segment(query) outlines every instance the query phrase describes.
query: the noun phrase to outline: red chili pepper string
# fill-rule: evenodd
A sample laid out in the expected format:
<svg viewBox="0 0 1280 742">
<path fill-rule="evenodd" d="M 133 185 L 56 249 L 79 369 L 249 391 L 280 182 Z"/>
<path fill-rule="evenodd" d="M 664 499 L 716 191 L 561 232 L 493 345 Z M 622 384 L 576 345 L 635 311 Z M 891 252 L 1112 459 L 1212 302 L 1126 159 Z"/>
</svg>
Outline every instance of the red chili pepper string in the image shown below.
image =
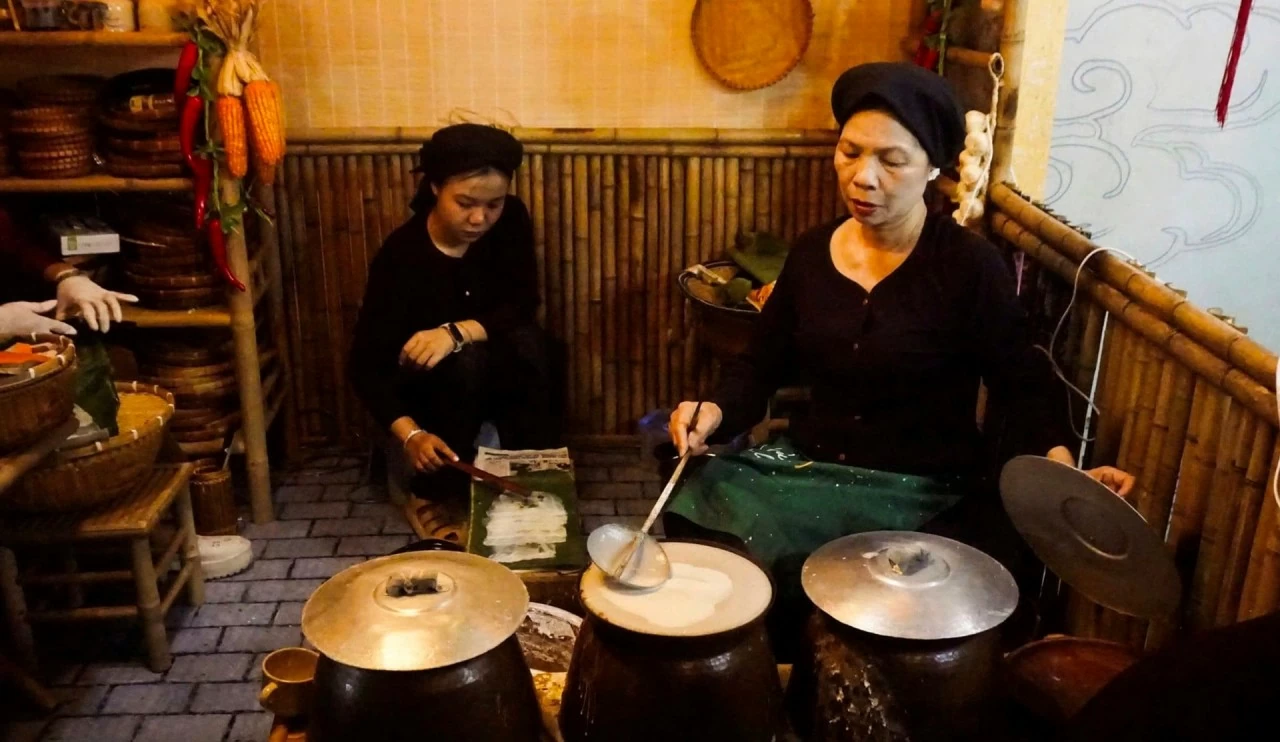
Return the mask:
<svg viewBox="0 0 1280 742">
<path fill-rule="evenodd" d="M 208 240 L 212 257 L 221 275 L 227 283 L 242 292 L 246 291 L 246 285 L 235 276 L 230 267 L 228 261 L 225 242 L 225 235 L 222 229 L 221 219 L 213 218 L 208 221 L 207 228 Z"/>
<path fill-rule="evenodd" d="M 198 63 L 199 57 L 199 47 L 194 40 L 188 42 L 183 46 L 175 73 L 174 85 L 173 89 L 175 103 L 179 103 L 188 93 L 193 73 Z"/>
<path fill-rule="evenodd" d="M 1216 110 L 1216 117 L 1220 127 L 1225 126 L 1226 119 L 1238 64 L 1246 34 L 1246 30 L 1252 6 L 1252 0 L 1242 0 L 1237 16 L 1233 39 L 1228 53 L 1226 65 L 1218 96 Z"/>
</svg>

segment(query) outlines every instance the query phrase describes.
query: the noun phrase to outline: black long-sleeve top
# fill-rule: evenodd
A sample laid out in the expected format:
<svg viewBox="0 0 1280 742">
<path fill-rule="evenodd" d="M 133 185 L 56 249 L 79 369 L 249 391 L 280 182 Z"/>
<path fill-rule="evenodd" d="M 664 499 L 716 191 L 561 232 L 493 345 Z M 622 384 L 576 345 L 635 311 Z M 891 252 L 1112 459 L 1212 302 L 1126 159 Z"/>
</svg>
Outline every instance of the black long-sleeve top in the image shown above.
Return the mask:
<svg viewBox="0 0 1280 742">
<path fill-rule="evenodd" d="M 490 231 L 470 246 L 462 258 L 449 257 L 434 246 L 426 228 L 426 212 L 419 213 L 389 235 L 370 266 L 368 280 L 355 331 L 349 362 L 349 375 L 356 392 L 379 425 L 385 428 L 401 416 L 412 416 L 424 402 L 415 391 L 423 388 L 399 367 L 398 358 L 403 346 L 416 332 L 472 318 L 481 324 L 492 339 L 517 325 L 534 321 L 539 300 L 532 226 L 527 208 L 516 196 L 507 196 L 502 214 Z"/>
<path fill-rule="evenodd" d="M 1032 347 L 1027 317 L 1017 302 L 1012 275 L 994 246 L 942 214 L 930 214 L 916 246 L 902 264 L 869 292 L 839 273 L 830 255 L 831 236 L 844 219 L 810 230 L 797 240 L 758 321 L 745 359 L 729 366 L 713 399 L 725 413 L 720 432 L 735 436 L 762 418 L 769 398 L 782 383 L 798 376 L 811 384 L 812 400 L 807 411 L 792 419 L 790 435 L 803 452 L 816 459 L 906 474 L 971 476 L 983 474 L 986 451 L 975 419 L 979 381 L 984 381 L 992 399 L 1013 413 L 1007 432 L 1017 440 L 1003 450 L 1041 455 L 1072 440 L 1065 422 L 1065 401 L 1042 353 Z"/>
</svg>

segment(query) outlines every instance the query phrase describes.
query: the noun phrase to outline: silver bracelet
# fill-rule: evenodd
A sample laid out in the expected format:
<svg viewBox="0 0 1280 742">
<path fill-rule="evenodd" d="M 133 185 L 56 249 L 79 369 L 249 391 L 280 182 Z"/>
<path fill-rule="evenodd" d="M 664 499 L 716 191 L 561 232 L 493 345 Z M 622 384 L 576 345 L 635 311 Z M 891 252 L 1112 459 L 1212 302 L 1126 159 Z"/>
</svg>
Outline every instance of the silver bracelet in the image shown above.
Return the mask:
<svg viewBox="0 0 1280 742">
<path fill-rule="evenodd" d="M 420 428 L 416 428 L 408 434 L 405 438 L 402 443 L 402 448 L 407 448 L 408 443 L 413 439 L 413 437 L 419 434 L 424 434 L 427 432 Z"/>
</svg>

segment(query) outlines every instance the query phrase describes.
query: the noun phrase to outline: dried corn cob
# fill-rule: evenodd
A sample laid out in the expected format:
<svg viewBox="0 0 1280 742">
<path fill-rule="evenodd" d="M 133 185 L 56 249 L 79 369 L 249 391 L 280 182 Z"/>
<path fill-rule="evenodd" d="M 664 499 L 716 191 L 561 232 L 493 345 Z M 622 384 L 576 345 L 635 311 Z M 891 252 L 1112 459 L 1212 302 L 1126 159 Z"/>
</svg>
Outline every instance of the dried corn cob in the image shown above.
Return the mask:
<svg viewBox="0 0 1280 742">
<path fill-rule="evenodd" d="M 228 168 L 233 177 L 244 177 L 248 171 L 248 147 L 245 128 L 245 111 L 240 98 L 225 95 L 217 97 L 216 106 L 217 118 Z"/>
</svg>

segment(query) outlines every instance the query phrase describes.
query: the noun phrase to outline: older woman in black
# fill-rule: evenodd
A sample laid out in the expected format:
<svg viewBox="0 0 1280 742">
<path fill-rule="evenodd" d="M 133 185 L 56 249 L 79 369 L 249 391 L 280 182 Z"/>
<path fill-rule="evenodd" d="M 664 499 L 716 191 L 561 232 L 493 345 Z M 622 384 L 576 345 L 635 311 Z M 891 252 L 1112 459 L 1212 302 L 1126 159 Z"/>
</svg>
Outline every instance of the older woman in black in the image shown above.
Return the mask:
<svg viewBox="0 0 1280 742">
<path fill-rule="evenodd" d="M 762 418 L 771 394 L 798 369 L 812 382 L 810 410 L 790 422 L 790 439 L 708 461 L 671 501 L 668 531 L 697 529 L 735 536 L 786 581 L 798 575 L 799 566 L 812 549 L 841 535 L 870 530 L 918 530 L 980 492 L 990 490 L 984 446 L 975 415 L 980 380 L 989 388 L 992 404 L 1008 412 L 1007 452 L 1036 454 L 1072 464 L 1072 435 L 1062 421 L 1065 396 L 1053 383 L 1042 354 L 1032 347 L 1027 320 L 1017 303 L 1012 276 L 995 247 L 943 214 L 929 213 L 924 200 L 927 183 L 957 158 L 965 138 L 963 115 L 954 93 L 943 78 L 909 64 L 875 63 L 849 69 L 834 85 L 831 108 L 841 129 L 833 164 L 849 214 L 799 237 L 764 308 L 745 361 L 732 367 L 689 431 L 695 403 L 683 402 L 671 416 L 670 431 L 677 449 L 703 451 L 711 435 L 735 436 Z M 1132 487 L 1132 477 L 1109 466 L 1089 472 L 1122 495 Z"/>
<path fill-rule="evenodd" d="M 389 236 L 372 263 L 349 360 L 351 382 L 380 428 L 392 434 L 407 464 L 423 474 L 439 470 L 448 458 L 469 458 L 483 422 L 494 421 L 504 448 L 554 446 L 557 436 L 551 407 L 546 348 L 534 318 L 539 301 L 531 221 L 524 203 L 508 193 L 512 176 L 522 161 L 522 147 L 514 137 L 497 128 L 463 123 L 439 130 L 421 149 L 422 186 L 413 203 L 414 216 Z M 446 489 L 465 484 L 466 478 L 444 473 Z"/>
</svg>

